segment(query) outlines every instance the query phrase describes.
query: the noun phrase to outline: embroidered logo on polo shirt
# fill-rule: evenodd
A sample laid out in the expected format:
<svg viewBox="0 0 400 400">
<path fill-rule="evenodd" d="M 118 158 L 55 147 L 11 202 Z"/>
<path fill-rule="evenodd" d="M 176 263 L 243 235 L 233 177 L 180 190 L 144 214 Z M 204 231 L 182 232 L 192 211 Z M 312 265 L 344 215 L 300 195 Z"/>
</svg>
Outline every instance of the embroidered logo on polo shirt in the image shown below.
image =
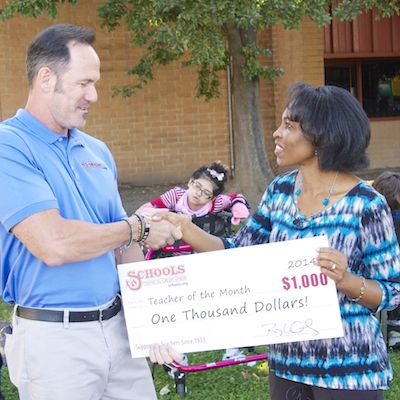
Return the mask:
<svg viewBox="0 0 400 400">
<path fill-rule="evenodd" d="M 107 169 L 107 167 L 103 164 L 99 162 L 96 162 L 91 161 L 87 162 L 81 162 L 82 167 L 87 168 L 96 168 Z"/>
</svg>

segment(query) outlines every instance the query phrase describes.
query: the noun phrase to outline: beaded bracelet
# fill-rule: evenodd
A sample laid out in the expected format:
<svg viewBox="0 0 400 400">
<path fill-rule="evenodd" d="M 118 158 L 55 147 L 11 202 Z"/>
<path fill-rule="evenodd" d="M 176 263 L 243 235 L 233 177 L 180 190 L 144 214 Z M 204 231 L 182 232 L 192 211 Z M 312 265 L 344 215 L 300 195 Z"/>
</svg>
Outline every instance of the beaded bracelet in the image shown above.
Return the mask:
<svg viewBox="0 0 400 400">
<path fill-rule="evenodd" d="M 138 228 L 135 236 L 135 231 L 133 223 L 131 222 L 129 218 L 123 218 L 122 220 L 126 222 L 129 226 L 130 230 L 130 236 L 129 240 L 125 245 L 121 246 L 121 250 L 125 251 L 126 250 L 131 246 L 133 242 L 134 242 L 138 243 L 143 241 L 145 236 L 147 237 L 149 233 L 149 232 L 146 233 L 146 225 L 144 219 L 144 218 L 137 214 L 133 214 L 133 216 L 137 218 L 138 224 Z M 148 226 L 147 231 L 150 231 Z"/>
<path fill-rule="evenodd" d="M 144 221 L 144 229 L 143 236 L 141 240 L 141 244 L 142 243 L 148 238 L 150 231 L 150 225 L 145 219 Z"/>
<path fill-rule="evenodd" d="M 138 228 L 135 236 L 134 224 L 127 218 L 123 218 L 122 220 L 127 222 L 130 228 L 130 237 L 128 243 L 120 247 L 123 252 L 128 249 L 132 244 L 134 242 L 143 244 L 144 241 L 148 238 L 150 231 L 150 224 L 146 221 L 144 217 L 136 213 L 132 215 L 137 219 L 138 224 Z"/>
<path fill-rule="evenodd" d="M 144 232 L 144 222 L 143 217 L 135 213 L 136 214 L 133 214 L 136 218 L 138 222 L 138 227 L 136 236 L 134 237 L 134 241 L 138 243 L 142 240 Z"/>
<path fill-rule="evenodd" d="M 355 298 L 351 298 L 351 301 L 354 302 L 359 302 L 360 300 L 364 295 L 366 291 L 366 279 L 363 277 L 361 277 L 361 279 L 362 283 L 360 288 L 360 292 L 359 296 Z"/>
<path fill-rule="evenodd" d="M 122 221 L 125 221 L 128 225 L 130 229 L 130 236 L 129 240 L 125 245 L 121 246 L 121 249 L 124 250 L 128 249 L 132 244 L 134 240 L 134 227 L 131 221 L 127 218 L 123 218 Z"/>
</svg>

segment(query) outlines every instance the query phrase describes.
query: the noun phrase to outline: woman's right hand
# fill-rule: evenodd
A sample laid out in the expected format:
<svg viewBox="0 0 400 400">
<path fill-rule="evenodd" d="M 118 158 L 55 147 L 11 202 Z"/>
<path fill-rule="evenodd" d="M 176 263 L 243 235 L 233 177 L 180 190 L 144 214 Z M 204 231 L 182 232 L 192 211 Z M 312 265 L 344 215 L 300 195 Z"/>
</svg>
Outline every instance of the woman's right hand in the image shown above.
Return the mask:
<svg viewBox="0 0 400 400">
<path fill-rule="evenodd" d="M 181 230 L 182 234 L 183 233 L 185 228 L 186 230 L 190 225 L 192 221 L 191 216 L 189 215 L 179 214 L 171 212 L 167 212 L 163 211 L 161 212 L 152 214 L 152 220 L 157 221 L 161 219 L 165 219 L 174 225 Z"/>
<path fill-rule="evenodd" d="M 194 224 L 191 220 L 191 216 L 169 212 L 162 212 L 164 213 L 155 214 L 152 218 L 156 221 L 159 219 L 165 219 L 176 227 L 182 234 L 181 239 L 192 247 L 195 252 L 201 252 L 219 250 L 224 249 L 224 245 L 221 239 L 206 232 Z"/>
</svg>

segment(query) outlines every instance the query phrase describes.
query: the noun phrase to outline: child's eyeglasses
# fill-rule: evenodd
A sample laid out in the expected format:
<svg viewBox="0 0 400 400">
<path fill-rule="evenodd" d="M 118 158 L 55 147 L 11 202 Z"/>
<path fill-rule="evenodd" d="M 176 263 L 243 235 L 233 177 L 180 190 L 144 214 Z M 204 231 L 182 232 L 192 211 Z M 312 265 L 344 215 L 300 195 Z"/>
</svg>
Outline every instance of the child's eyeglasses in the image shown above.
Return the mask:
<svg viewBox="0 0 400 400">
<path fill-rule="evenodd" d="M 210 200 L 212 199 L 213 195 L 211 192 L 206 189 L 203 188 L 201 184 L 197 181 L 193 180 L 191 183 L 195 190 L 200 193 L 200 196 L 203 196 L 205 199 Z"/>
</svg>

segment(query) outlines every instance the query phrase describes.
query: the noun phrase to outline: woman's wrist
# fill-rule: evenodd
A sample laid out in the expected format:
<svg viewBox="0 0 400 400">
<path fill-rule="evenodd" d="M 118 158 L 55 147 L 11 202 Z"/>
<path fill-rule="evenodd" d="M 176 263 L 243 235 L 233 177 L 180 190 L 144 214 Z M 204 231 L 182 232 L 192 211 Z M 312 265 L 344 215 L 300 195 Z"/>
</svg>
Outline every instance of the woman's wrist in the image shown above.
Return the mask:
<svg viewBox="0 0 400 400">
<path fill-rule="evenodd" d="M 360 286 L 358 295 L 349 299 L 353 302 L 359 302 L 362 298 L 364 295 L 366 291 L 367 287 L 366 279 L 364 277 L 360 277 L 361 279 L 361 284 Z"/>
<path fill-rule="evenodd" d="M 180 214 L 179 217 L 179 227 L 181 230 L 183 236 L 184 236 L 190 233 L 190 232 L 194 225 L 195 226 L 192 222 L 192 220 L 191 216 L 187 215 Z"/>
<path fill-rule="evenodd" d="M 351 301 L 356 302 L 360 302 L 365 293 L 368 284 L 365 278 L 347 271 L 346 271 L 341 281 L 336 283 L 337 289 L 345 294 Z"/>
<path fill-rule="evenodd" d="M 351 272 L 347 271 L 345 271 L 341 280 L 340 281 L 336 281 L 336 286 L 338 290 L 342 292 L 348 297 L 352 297 L 351 295 L 356 293 L 358 289 L 358 285 L 360 277 Z"/>
</svg>

